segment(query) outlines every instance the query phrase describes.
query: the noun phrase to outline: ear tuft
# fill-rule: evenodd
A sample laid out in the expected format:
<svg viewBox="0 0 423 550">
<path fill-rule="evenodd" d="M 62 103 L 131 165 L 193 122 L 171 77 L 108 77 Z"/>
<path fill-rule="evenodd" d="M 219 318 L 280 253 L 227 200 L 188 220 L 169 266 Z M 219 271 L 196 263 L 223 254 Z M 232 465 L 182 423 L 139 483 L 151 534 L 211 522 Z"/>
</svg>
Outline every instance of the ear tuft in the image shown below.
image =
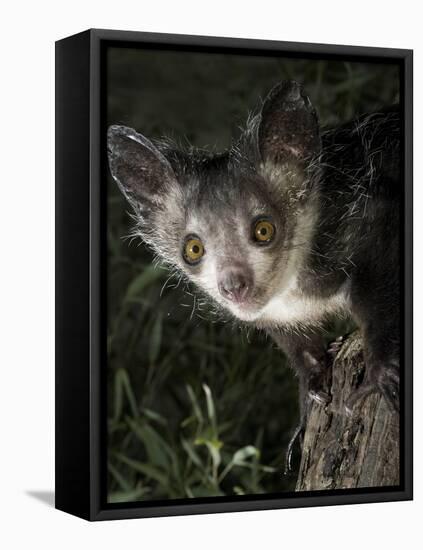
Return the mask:
<svg viewBox="0 0 423 550">
<path fill-rule="evenodd" d="M 122 192 L 132 205 L 141 208 L 159 203 L 165 188 L 176 177 L 168 161 L 148 139 L 131 128 L 124 126 L 114 125 L 109 127 L 107 135 L 107 141 L 109 165 L 111 173 Z"/>
<path fill-rule="evenodd" d="M 288 161 L 304 161 L 319 152 L 320 148 L 319 126 L 316 113 L 308 97 L 305 93 L 301 85 L 294 81 L 284 81 L 272 89 L 265 100 L 262 108 L 261 119 L 258 132 L 259 148 L 263 162 L 269 161 L 276 163 L 284 163 Z"/>
</svg>

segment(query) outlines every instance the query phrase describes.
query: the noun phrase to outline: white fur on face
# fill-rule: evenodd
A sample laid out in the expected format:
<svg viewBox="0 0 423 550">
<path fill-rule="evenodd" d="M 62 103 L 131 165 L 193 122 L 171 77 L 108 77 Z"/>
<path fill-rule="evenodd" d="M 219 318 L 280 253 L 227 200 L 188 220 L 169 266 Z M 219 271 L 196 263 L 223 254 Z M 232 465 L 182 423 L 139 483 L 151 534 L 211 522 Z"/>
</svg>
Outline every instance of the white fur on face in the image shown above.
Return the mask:
<svg viewBox="0 0 423 550">
<path fill-rule="evenodd" d="M 250 242 L 251 221 L 257 213 L 252 214 L 247 220 L 242 220 L 241 214 L 234 213 L 234 218 L 240 222 L 230 228 L 230 240 L 225 233 L 229 229 L 215 222 L 213 231 L 205 228 L 207 222 L 192 214 L 188 222 L 186 232 L 198 235 L 203 241 L 206 251 L 198 274 L 187 272 L 188 276 L 222 306 L 240 320 L 249 322 L 260 321 L 288 321 L 289 317 L 295 322 L 302 316 L 310 316 L 311 304 L 305 304 L 299 295 L 295 282 L 308 254 L 317 219 L 317 205 L 315 201 L 297 210 L 297 217 L 293 222 L 295 226 L 294 233 L 288 247 L 277 252 L 280 256 L 274 272 L 274 254 L 258 247 Z M 256 294 L 253 290 L 250 300 L 242 304 L 236 304 L 224 298 L 220 293 L 218 287 L 219 274 L 226 268 L 236 264 L 245 265 L 253 271 Z M 285 318 L 279 311 L 285 311 Z M 284 306 L 281 300 L 288 301 Z"/>
<path fill-rule="evenodd" d="M 218 286 L 219 274 L 227 267 L 236 263 L 241 264 L 246 262 L 248 251 L 251 245 L 248 242 L 248 234 L 242 222 L 242 218 L 234 213 L 234 219 L 239 220 L 239 223 L 233 224 L 229 227 L 221 223 L 221 220 L 215 218 L 211 215 L 209 220 L 202 219 L 195 215 L 191 215 L 188 221 L 186 229 L 186 234 L 195 234 L 202 240 L 205 250 L 205 254 L 201 264 L 201 269 L 198 274 L 191 273 L 189 269 L 187 271 L 188 276 L 200 287 L 205 291 L 221 305 L 231 310 L 232 303 L 221 296 Z M 230 235 L 228 239 L 228 232 Z"/>
<path fill-rule="evenodd" d="M 255 322 L 259 324 L 296 324 L 316 321 L 328 314 L 338 312 L 348 306 L 348 293 L 346 288 L 341 288 L 339 292 L 325 300 L 315 300 L 305 296 L 298 287 L 298 279 L 299 273 L 307 259 L 318 216 L 318 207 L 316 201 L 303 210 L 298 212 L 294 234 L 290 250 L 281 263 L 282 267 L 272 283 L 267 302 L 256 308 L 249 309 L 242 306 L 233 305 L 230 309 L 235 316 L 244 321 Z M 269 277 L 264 264 L 260 276 Z M 251 255 L 254 256 L 254 249 Z"/>
<path fill-rule="evenodd" d="M 221 206 L 215 210 L 202 209 L 190 212 L 184 222 L 183 233 L 197 235 L 202 241 L 206 252 L 198 267 L 189 267 L 178 252 L 179 266 L 192 281 L 218 303 L 240 320 L 261 323 L 295 323 L 316 317 L 326 311 L 338 309 L 343 298 L 335 297 L 326 303 L 315 304 L 302 295 L 297 284 L 301 270 L 307 261 L 318 219 L 319 202 L 317 193 L 307 187 L 303 172 L 291 165 L 278 166 L 267 162 L 260 167 L 261 176 L 269 183 L 270 196 L 247 195 L 237 204 Z M 253 273 L 254 286 L 247 300 L 240 304 L 232 302 L 221 295 L 218 285 L 222 272 L 236 265 Z M 272 249 L 258 246 L 251 241 L 251 223 L 261 215 L 273 217 L 280 237 L 287 242 L 280 242 Z M 180 208 L 180 201 L 175 200 L 176 211 Z M 285 218 L 284 209 L 289 215 Z M 171 219 L 172 213 L 167 207 Z"/>
</svg>

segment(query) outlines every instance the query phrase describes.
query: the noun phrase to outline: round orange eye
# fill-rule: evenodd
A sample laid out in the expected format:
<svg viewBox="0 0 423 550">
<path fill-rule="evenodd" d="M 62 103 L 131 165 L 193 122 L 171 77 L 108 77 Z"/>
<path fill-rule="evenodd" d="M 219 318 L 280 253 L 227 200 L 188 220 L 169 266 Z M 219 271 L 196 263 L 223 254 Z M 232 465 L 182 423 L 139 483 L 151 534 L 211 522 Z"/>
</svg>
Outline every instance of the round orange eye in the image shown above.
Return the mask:
<svg viewBox="0 0 423 550">
<path fill-rule="evenodd" d="M 270 242 L 273 238 L 275 233 L 275 228 L 273 224 L 267 220 L 258 220 L 254 226 L 254 238 L 257 242 L 262 243 L 266 243 Z"/>
<path fill-rule="evenodd" d="M 204 254 L 204 246 L 201 241 L 198 237 L 189 237 L 186 241 L 184 247 L 184 258 L 187 263 L 191 264 L 195 264 L 199 262 Z"/>
</svg>

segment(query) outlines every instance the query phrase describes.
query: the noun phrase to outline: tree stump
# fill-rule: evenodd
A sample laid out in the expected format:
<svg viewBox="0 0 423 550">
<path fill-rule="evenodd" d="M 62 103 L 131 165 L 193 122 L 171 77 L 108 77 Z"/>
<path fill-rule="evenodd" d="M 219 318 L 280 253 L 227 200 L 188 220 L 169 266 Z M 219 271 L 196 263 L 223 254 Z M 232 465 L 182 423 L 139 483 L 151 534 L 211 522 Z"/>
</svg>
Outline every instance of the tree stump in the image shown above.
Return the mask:
<svg viewBox="0 0 423 550">
<path fill-rule="evenodd" d="M 351 417 L 346 414 L 344 404 L 351 392 L 363 378 L 365 370 L 360 332 L 356 331 L 346 339 L 334 361 L 331 388 L 332 402 L 324 408 L 313 401 L 308 419 L 304 439 L 301 461 L 296 490 L 301 491 L 389 486 L 399 485 L 400 473 L 399 450 L 399 415 L 390 411 L 383 397 L 378 394 L 371 395 L 356 404 Z"/>
</svg>

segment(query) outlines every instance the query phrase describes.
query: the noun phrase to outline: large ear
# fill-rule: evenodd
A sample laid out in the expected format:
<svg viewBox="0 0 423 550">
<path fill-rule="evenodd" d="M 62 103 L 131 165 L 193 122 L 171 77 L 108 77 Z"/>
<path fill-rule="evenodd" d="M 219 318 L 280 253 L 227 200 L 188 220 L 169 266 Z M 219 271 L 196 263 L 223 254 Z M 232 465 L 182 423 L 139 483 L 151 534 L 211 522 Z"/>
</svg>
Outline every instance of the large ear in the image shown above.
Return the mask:
<svg viewBox="0 0 423 550">
<path fill-rule="evenodd" d="M 308 97 L 298 83 L 294 81 L 284 81 L 272 89 L 263 104 L 258 132 L 258 143 L 263 162 L 270 161 L 274 163 L 283 163 L 289 161 L 304 161 L 320 151 L 319 127 L 316 113 Z"/>
<path fill-rule="evenodd" d="M 176 181 L 174 173 L 168 161 L 149 140 L 134 130 L 124 126 L 113 125 L 109 127 L 107 137 L 108 155 L 110 170 L 121 191 L 135 208 L 150 208 L 154 205 L 160 204 L 164 191 L 169 184 Z"/>
</svg>

